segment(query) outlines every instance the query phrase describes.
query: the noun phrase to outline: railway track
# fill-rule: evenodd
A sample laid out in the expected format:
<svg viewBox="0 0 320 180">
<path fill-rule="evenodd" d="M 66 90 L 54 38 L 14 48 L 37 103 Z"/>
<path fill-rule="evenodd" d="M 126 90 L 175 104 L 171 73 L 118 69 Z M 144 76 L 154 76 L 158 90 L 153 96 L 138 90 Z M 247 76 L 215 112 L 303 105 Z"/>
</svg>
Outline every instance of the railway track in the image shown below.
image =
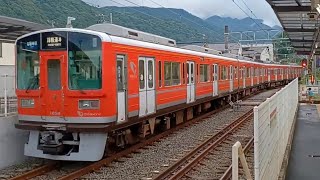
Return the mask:
<svg viewBox="0 0 320 180">
<path fill-rule="evenodd" d="M 254 140 L 252 137 L 248 143 L 247 143 L 243 149 L 244 153 L 245 154 L 249 169 L 251 170 L 251 175 L 254 175 L 253 171 L 254 159 L 253 154 L 254 149 L 253 148 Z M 231 164 L 225 172 L 220 179 L 221 180 L 231 180 L 232 176 L 232 167 Z M 244 175 L 243 169 L 239 167 L 239 172 L 243 177 Z M 244 178 L 243 178 L 241 179 L 246 179 Z M 253 176 L 252 178 L 254 178 Z"/>
<path fill-rule="evenodd" d="M 198 166 L 208 166 L 204 169 L 213 169 L 213 167 L 204 161 L 213 162 L 213 160 L 216 160 L 218 153 L 221 160 L 221 154 L 226 154 L 230 155 L 231 152 L 231 147 L 234 141 L 232 141 L 232 136 L 237 133 L 234 132 L 239 131 L 242 127 L 242 129 L 249 130 L 247 129 L 252 123 L 253 115 L 253 111 L 251 110 L 242 116 L 217 133 L 207 140 L 195 148 L 178 161 L 168 168 L 163 172 L 154 178 L 155 180 L 170 179 L 183 179 L 181 178 L 190 179 L 205 179 L 208 175 L 212 175 L 209 177 L 215 179 L 218 173 L 210 170 L 206 171 Z M 216 170 L 221 171 L 226 164 L 223 164 L 223 162 L 218 163 L 214 162 L 218 166 Z M 240 137 L 245 140 L 252 137 L 244 137 Z M 228 150 L 230 153 L 224 153 Z M 219 146 L 220 150 L 216 150 Z M 240 135 L 236 137 L 239 139 Z M 206 175 L 200 175 L 202 174 L 208 174 Z"/>
<path fill-rule="evenodd" d="M 155 143 L 162 141 L 162 139 L 178 131 L 199 123 L 212 115 L 224 110 L 229 106 L 225 106 L 225 107 L 206 113 L 195 118 L 187 122 L 176 127 L 166 131 L 158 135 L 154 136 L 126 149 L 111 156 L 101 160 L 97 162 L 91 163 L 83 167 L 74 168 L 75 170 L 67 173 L 59 174 L 59 170 L 65 165 L 61 162 L 50 163 L 35 169 L 13 178 L 11 179 L 45 179 L 52 178 L 52 176 L 45 176 L 53 171 L 57 171 L 59 175 L 58 175 L 53 179 L 76 179 L 93 172 L 99 172 L 101 167 L 109 166 L 112 162 L 119 161 L 119 162 L 123 161 L 123 158 L 128 158 L 132 157 L 132 154 L 141 153 L 144 149 L 148 149 L 148 146 L 152 146 Z M 215 135 L 215 137 L 222 137 L 223 133 L 233 132 L 235 128 L 240 121 L 246 121 L 246 118 L 252 117 L 252 111 L 249 112 L 251 113 L 247 113 L 236 121 L 230 124 L 227 128 L 223 129 L 219 135 Z M 155 172 L 157 175 L 161 171 Z M 227 165 L 225 169 L 229 168 Z M 231 149 L 231 146 L 227 147 Z"/>
<path fill-rule="evenodd" d="M 14 177 L 9 180 L 21 180 L 30 179 L 34 177 L 38 176 L 51 171 L 58 168 L 61 165 L 60 162 L 54 161 L 56 162 L 50 162 L 41 166 L 35 168 L 31 170 Z"/>
<path fill-rule="evenodd" d="M 114 161 L 116 161 L 123 157 L 127 157 L 129 154 L 139 152 L 141 148 L 143 148 L 156 142 L 180 129 L 190 126 L 195 123 L 197 123 L 203 120 L 207 117 L 228 108 L 228 106 L 224 106 L 224 107 L 204 114 L 197 117 L 185 123 L 178 126 L 153 137 L 143 141 L 118 153 L 114 154 L 111 156 L 97 162 L 91 164 L 83 168 L 79 168 L 79 169 L 57 179 L 75 179 L 80 177 L 84 175 L 99 169 L 100 168 L 109 164 Z M 46 174 L 59 169 L 63 166 L 62 162 L 58 161 L 54 161 L 41 166 L 34 169 L 26 172 L 16 177 L 10 178 L 10 180 L 22 180 L 35 178 Z"/>
</svg>

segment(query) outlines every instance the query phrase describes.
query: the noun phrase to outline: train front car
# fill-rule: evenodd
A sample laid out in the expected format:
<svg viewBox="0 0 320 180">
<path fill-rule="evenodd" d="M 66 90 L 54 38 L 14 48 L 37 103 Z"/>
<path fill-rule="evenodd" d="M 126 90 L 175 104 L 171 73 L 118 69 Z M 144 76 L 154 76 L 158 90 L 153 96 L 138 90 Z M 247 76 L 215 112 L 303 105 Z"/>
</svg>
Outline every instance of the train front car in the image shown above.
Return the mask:
<svg viewBox="0 0 320 180">
<path fill-rule="evenodd" d="M 102 61 L 111 53 L 108 49 L 108 44 L 104 42 L 110 40 L 109 36 L 103 33 L 85 30 L 73 29 L 65 29 L 63 28 L 41 31 L 26 35 L 18 39 L 16 43 L 17 52 L 16 67 L 17 80 L 18 112 L 19 123 L 15 127 L 21 129 L 30 131 L 29 139 L 24 148 L 25 155 L 35 157 L 58 160 L 87 161 L 96 161 L 102 158 L 107 140 L 107 134 L 102 130 L 116 120 L 116 110 L 114 106 L 116 94 L 114 81 L 116 72 L 112 73 L 111 68 L 103 72 L 103 66 L 110 67 L 115 66 L 114 62 Z"/>
</svg>

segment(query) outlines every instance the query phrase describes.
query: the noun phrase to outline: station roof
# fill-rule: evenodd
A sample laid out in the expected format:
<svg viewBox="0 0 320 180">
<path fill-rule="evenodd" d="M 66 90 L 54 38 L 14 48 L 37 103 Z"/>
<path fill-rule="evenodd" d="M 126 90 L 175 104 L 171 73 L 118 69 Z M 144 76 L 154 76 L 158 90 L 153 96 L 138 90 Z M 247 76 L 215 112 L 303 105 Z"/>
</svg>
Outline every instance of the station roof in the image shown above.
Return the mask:
<svg viewBox="0 0 320 180">
<path fill-rule="evenodd" d="M 44 29 L 50 28 L 49 26 L 23 20 L 9 17 L 1 16 L 0 17 L 0 42 L 13 42 L 20 36 L 28 33 L 31 32 Z"/>
<path fill-rule="evenodd" d="M 318 16 L 315 10 L 311 12 L 316 15 L 314 21 L 309 17 L 311 10 L 311 0 L 266 0 L 271 6 L 278 18 L 285 31 L 286 31 L 293 46 L 298 54 L 303 55 L 312 55 L 313 49 L 315 42 L 318 38 L 318 31 L 317 26 Z"/>
</svg>

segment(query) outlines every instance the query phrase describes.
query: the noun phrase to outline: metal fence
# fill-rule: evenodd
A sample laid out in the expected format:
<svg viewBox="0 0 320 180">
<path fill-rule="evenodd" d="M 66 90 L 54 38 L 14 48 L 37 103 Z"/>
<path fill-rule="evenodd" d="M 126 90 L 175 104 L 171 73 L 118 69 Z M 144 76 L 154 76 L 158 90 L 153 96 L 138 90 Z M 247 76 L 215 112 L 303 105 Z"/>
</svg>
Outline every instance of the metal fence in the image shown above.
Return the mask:
<svg viewBox="0 0 320 180">
<path fill-rule="evenodd" d="M 0 75 L 0 116 L 6 116 L 14 114 L 18 113 L 17 112 L 17 98 L 15 92 L 15 76 L 4 74 L 2 75 Z"/>
<path fill-rule="evenodd" d="M 254 108 L 254 167 L 255 169 L 254 174 L 255 180 L 274 180 L 278 179 L 288 140 L 290 132 L 298 105 L 298 79 L 296 79 L 283 88 L 270 98 L 269 98 L 259 106 Z"/>
</svg>

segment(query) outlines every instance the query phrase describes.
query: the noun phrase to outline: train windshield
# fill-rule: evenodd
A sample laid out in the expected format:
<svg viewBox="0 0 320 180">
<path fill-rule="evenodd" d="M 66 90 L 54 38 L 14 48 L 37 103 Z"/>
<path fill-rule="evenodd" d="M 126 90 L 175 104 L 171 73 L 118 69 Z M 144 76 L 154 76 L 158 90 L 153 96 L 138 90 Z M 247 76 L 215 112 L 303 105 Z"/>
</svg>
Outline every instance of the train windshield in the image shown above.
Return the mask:
<svg viewBox="0 0 320 180">
<path fill-rule="evenodd" d="M 69 88 L 73 90 L 101 89 L 102 85 L 101 74 L 102 74 L 101 69 L 101 39 L 94 35 L 80 33 L 74 32 L 68 32 L 68 42 L 69 70 L 68 68 L 69 76 Z"/>
<path fill-rule="evenodd" d="M 39 52 L 38 54 L 40 43 L 40 35 L 38 34 L 34 34 L 36 35 L 29 36 L 18 41 L 17 44 L 17 88 L 20 89 L 27 90 L 38 89 L 39 87 L 39 75 L 40 71 L 39 62 Z"/>
<path fill-rule="evenodd" d="M 102 71 L 101 62 L 102 58 L 101 41 L 100 37 L 94 35 L 75 32 L 60 32 L 47 32 L 31 35 L 23 38 L 17 41 L 17 88 L 23 90 L 32 90 L 39 89 L 40 69 L 40 61 L 39 51 L 62 51 L 67 50 L 68 52 L 68 75 L 68 85 L 70 90 L 87 90 L 102 89 Z"/>
</svg>

